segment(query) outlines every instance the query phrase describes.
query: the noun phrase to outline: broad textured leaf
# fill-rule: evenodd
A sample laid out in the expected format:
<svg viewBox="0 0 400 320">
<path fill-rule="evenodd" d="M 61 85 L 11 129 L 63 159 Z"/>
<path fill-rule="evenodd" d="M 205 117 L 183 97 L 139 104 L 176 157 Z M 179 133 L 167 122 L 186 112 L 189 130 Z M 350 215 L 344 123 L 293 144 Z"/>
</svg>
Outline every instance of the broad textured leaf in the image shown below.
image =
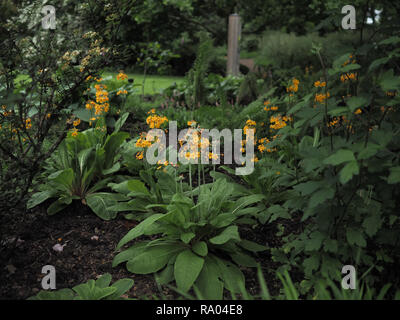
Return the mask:
<svg viewBox="0 0 400 320">
<path fill-rule="evenodd" d="M 111 287 L 116 289 L 116 291 L 110 295 L 105 298 L 108 300 L 114 300 L 118 299 L 124 294 L 133 286 L 134 282 L 132 279 L 130 279 L 124 278 L 126 279 L 121 279 L 112 284 L 112 286 Z"/>
<path fill-rule="evenodd" d="M 359 173 L 359 167 L 357 161 L 352 161 L 348 163 L 347 163 L 341 170 L 339 174 L 340 182 L 343 184 L 345 184 L 352 179 L 353 175 L 358 175 Z"/>
<path fill-rule="evenodd" d="M 245 288 L 245 279 L 243 274 L 238 267 L 231 263 L 225 260 L 220 259 L 215 257 L 216 260 L 219 268 L 220 269 L 220 273 L 224 281 L 226 288 L 232 292 L 237 293 L 241 292 L 241 288 Z"/>
<path fill-rule="evenodd" d="M 347 99 L 347 104 L 351 112 L 353 112 L 357 109 L 360 108 L 364 108 L 368 106 L 369 102 L 369 101 L 366 97 L 358 96 L 353 96 L 355 97 L 351 97 L 348 101 Z"/>
<path fill-rule="evenodd" d="M 183 290 L 181 291 L 187 292 L 192 286 L 198 277 L 203 267 L 204 262 L 204 258 L 198 256 L 188 249 L 180 253 L 177 257 L 174 268 L 174 274 L 178 289 Z"/>
<path fill-rule="evenodd" d="M 249 251 L 254 252 L 259 252 L 264 251 L 268 248 L 267 247 L 256 243 L 248 240 L 243 239 L 243 240 L 238 243 L 241 247 Z"/>
<path fill-rule="evenodd" d="M 106 273 L 96 280 L 95 285 L 100 288 L 104 288 L 109 286 L 111 282 L 112 278 L 111 274 L 107 273 Z"/>
<path fill-rule="evenodd" d="M 230 226 L 225 229 L 218 235 L 210 239 L 209 241 L 214 244 L 220 245 L 225 243 L 229 241 L 230 240 L 240 240 L 240 237 L 238 231 L 238 227 L 236 226 Z"/>
<path fill-rule="evenodd" d="M 114 132 L 118 132 L 122 127 L 126 121 L 129 116 L 129 112 L 124 113 L 116 122 L 115 125 Z"/>
<path fill-rule="evenodd" d="M 346 232 L 346 236 L 347 240 L 350 245 L 357 245 L 361 247 L 365 247 L 366 245 L 366 241 L 363 236 L 361 231 L 355 229 L 349 228 Z"/>
<path fill-rule="evenodd" d="M 311 208 L 315 207 L 325 202 L 326 200 L 331 199 L 333 198 L 335 194 L 335 190 L 332 188 L 324 188 L 315 192 L 311 197 L 309 203 L 310 208 Z"/>
<path fill-rule="evenodd" d="M 328 252 L 335 253 L 337 253 L 338 247 L 338 241 L 333 239 L 326 239 L 324 242 L 324 250 Z"/>
<path fill-rule="evenodd" d="M 208 254 L 208 249 L 207 244 L 203 241 L 199 241 L 201 242 L 196 242 L 192 247 L 193 252 L 194 252 L 199 255 L 204 257 L 205 256 Z"/>
<path fill-rule="evenodd" d="M 205 258 L 205 262 L 203 266 L 202 270 L 198 278 L 195 283 L 196 286 L 199 290 L 204 298 L 208 300 L 221 300 L 223 296 L 223 292 L 224 284 L 220 279 L 221 278 L 221 273 L 219 268 L 216 262 L 209 258 Z"/>
<path fill-rule="evenodd" d="M 54 196 L 54 191 L 52 190 L 45 190 L 47 191 L 38 192 L 32 195 L 27 204 L 27 209 L 30 209 L 42 203 L 48 199 Z"/>
<path fill-rule="evenodd" d="M 313 231 L 315 232 L 312 232 L 309 239 L 305 241 L 305 250 L 308 251 L 315 251 L 319 250 L 325 237 L 322 233 L 318 231 Z"/>
<path fill-rule="evenodd" d="M 315 254 L 310 257 L 304 260 L 303 265 L 305 269 L 304 270 L 304 271 L 306 275 L 311 275 L 315 269 L 317 271 L 320 263 L 318 255 L 315 255 Z"/>
<path fill-rule="evenodd" d="M 161 214 L 155 214 L 143 221 L 138 225 L 127 233 L 120 241 L 117 246 L 117 250 L 130 241 L 144 234 L 146 228 L 165 215 Z"/>
<path fill-rule="evenodd" d="M 104 145 L 105 155 L 105 169 L 109 168 L 113 166 L 114 158 L 116 156 L 116 152 L 123 142 L 130 136 L 129 133 L 123 132 L 116 132 L 108 136 L 106 141 Z"/>
<path fill-rule="evenodd" d="M 121 252 L 115 256 L 112 263 L 112 267 L 114 267 L 118 265 L 123 262 L 130 260 L 134 258 L 138 255 L 142 253 L 145 249 L 148 242 L 149 241 L 145 241 L 137 243 L 136 243 L 130 247 L 128 249 Z"/>
<path fill-rule="evenodd" d="M 185 233 L 181 234 L 181 240 L 186 244 L 188 244 L 195 236 L 195 234 L 191 232 L 187 232 L 189 233 Z"/>
<path fill-rule="evenodd" d="M 147 274 L 156 272 L 160 270 L 167 264 L 171 257 L 177 254 L 185 248 L 174 244 L 171 245 L 159 245 L 146 248 L 145 251 L 140 254 L 127 262 L 127 268 L 129 272 L 140 274 Z"/>
<path fill-rule="evenodd" d="M 327 158 L 323 161 L 324 164 L 333 165 L 338 165 L 344 163 L 344 162 L 355 161 L 354 153 L 351 150 L 341 149 L 335 153 Z"/>
<path fill-rule="evenodd" d="M 392 69 L 388 71 L 381 77 L 380 84 L 383 90 L 386 91 L 396 90 L 400 89 L 400 77 L 395 75 L 394 74 L 393 69 Z"/>
<path fill-rule="evenodd" d="M 86 197 L 86 200 L 87 204 L 93 211 L 96 215 L 105 220 L 110 220 L 116 217 L 116 212 L 108 209 L 111 206 L 116 204 L 116 201 L 113 201 L 107 193 L 94 193 L 96 194 L 91 194 Z"/>
<path fill-rule="evenodd" d="M 393 184 L 400 183 L 400 166 L 396 167 L 394 167 L 390 168 L 390 174 L 387 181 L 388 181 L 389 184 Z"/>
<path fill-rule="evenodd" d="M 257 265 L 257 263 L 255 259 L 250 256 L 240 252 L 236 252 L 238 253 L 230 254 L 230 255 L 232 259 L 236 264 L 247 267 L 256 267 Z"/>
<path fill-rule="evenodd" d="M 371 237 L 375 235 L 380 228 L 382 223 L 382 220 L 379 214 L 376 213 L 368 217 L 363 221 L 362 225 L 367 235 Z"/>
</svg>

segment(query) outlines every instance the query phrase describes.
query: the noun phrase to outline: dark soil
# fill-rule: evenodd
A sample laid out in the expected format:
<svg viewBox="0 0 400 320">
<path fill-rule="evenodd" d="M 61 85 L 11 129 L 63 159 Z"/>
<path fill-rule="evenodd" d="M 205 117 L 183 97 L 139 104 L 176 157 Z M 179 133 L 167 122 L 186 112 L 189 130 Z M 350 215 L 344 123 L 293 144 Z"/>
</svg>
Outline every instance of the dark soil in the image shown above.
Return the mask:
<svg viewBox="0 0 400 320">
<path fill-rule="evenodd" d="M 70 288 L 91 279 L 95 279 L 106 272 L 112 274 L 113 282 L 122 278 L 130 278 L 134 280 L 134 285 L 127 295 L 131 298 L 151 298 L 152 294 L 159 294 L 152 275 L 135 275 L 128 272 L 123 264 L 112 269 L 112 261 L 115 255 L 115 249 L 118 242 L 135 224 L 126 220 L 121 217 L 111 221 L 102 221 L 82 205 L 71 210 L 63 212 L 53 216 L 48 216 L 44 213 L 47 206 L 43 206 L 28 218 L 24 229 L 20 236 L 15 248 L 11 253 L 6 261 L 1 256 L 0 293 L 0 299 L 25 299 L 35 294 L 41 289 L 42 267 L 46 265 L 53 265 L 56 270 L 56 281 L 57 289 Z M 65 246 L 62 252 L 53 251 L 53 246 L 58 243 Z M 7 243 L 3 243 L 1 247 L 10 247 L 13 237 L 9 234 Z"/>
</svg>

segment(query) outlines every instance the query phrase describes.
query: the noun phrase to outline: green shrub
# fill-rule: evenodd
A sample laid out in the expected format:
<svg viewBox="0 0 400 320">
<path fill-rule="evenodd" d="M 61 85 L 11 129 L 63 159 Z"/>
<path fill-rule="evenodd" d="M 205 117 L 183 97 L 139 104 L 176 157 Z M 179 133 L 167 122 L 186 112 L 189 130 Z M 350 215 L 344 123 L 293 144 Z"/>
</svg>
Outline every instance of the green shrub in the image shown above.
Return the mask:
<svg viewBox="0 0 400 320">
<path fill-rule="evenodd" d="M 115 125 L 115 130 L 111 135 L 107 135 L 104 118 L 101 118 L 97 121 L 96 128 L 89 129 L 78 133 L 73 137 L 71 132 L 68 137 L 62 143 L 54 156 L 50 158 L 48 171 L 43 174 L 47 177 L 47 182 L 40 186 L 40 192 L 34 194 L 28 202 L 28 208 L 32 208 L 50 198 L 58 198 L 54 203 L 49 206 L 47 210 L 48 214 L 55 214 L 71 204 L 73 200 L 80 200 L 83 204 L 87 205 L 101 218 L 107 220 L 114 218 L 116 213 L 108 209 L 108 207 L 116 204 L 118 200 L 124 200 L 118 195 L 100 191 L 106 187 L 108 183 L 113 180 L 112 174 L 116 173 L 120 168 L 119 160 L 120 156 L 119 149 L 121 145 L 130 135 L 119 130 L 129 114 L 125 114 Z"/>
<path fill-rule="evenodd" d="M 202 185 L 195 190 L 198 198 L 196 203 L 190 198 L 180 193 L 176 193 L 166 208 L 167 214 L 156 214 L 149 217 L 132 230 L 119 242 L 117 249 L 140 236 L 145 235 L 160 235 L 159 239 L 138 242 L 116 256 L 113 262 L 113 266 L 126 262 L 127 269 L 131 272 L 139 274 L 158 273 L 158 283 L 167 284 L 175 280 L 179 290 L 186 292 L 194 286 L 206 299 L 221 299 L 225 288 L 232 292 L 240 293 L 240 287 L 244 285 L 244 277 L 237 265 L 249 267 L 255 267 L 256 263 L 250 252 L 265 251 L 265 247 L 241 238 L 238 231 L 238 225 L 242 223 L 255 223 L 251 218 L 246 217 L 246 209 L 257 201 L 259 197 L 249 196 L 235 201 L 233 197 L 234 187 L 221 178 L 211 185 Z"/>
</svg>

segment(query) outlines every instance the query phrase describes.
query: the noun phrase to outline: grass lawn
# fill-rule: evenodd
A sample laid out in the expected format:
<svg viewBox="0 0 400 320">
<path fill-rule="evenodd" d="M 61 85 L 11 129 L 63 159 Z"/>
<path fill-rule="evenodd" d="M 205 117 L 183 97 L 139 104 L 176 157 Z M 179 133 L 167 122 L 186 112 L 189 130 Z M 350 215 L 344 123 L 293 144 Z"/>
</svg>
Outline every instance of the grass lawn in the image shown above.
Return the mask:
<svg viewBox="0 0 400 320">
<path fill-rule="evenodd" d="M 171 85 L 175 82 L 178 84 L 184 81 L 184 77 L 163 76 L 153 75 L 149 75 L 146 77 L 145 88 L 145 94 L 153 94 L 160 93 L 160 91 L 166 88 Z M 143 75 L 137 74 L 127 73 L 128 77 L 134 79 L 134 83 L 142 85 Z M 102 77 L 106 80 L 107 77 L 111 77 L 114 82 L 116 83 L 120 82 L 116 78 L 118 72 L 103 72 Z M 28 75 L 19 75 L 16 79 L 16 83 L 19 83 L 21 81 L 30 79 Z M 137 87 L 139 95 L 142 91 L 141 87 Z M 121 81 L 122 85 L 123 81 Z"/>
<path fill-rule="evenodd" d="M 146 76 L 145 89 L 145 94 L 153 94 L 160 93 L 160 91 L 166 88 L 171 85 L 175 82 L 178 84 L 184 81 L 184 77 L 163 76 L 153 75 Z M 126 73 L 130 79 L 134 79 L 134 84 L 142 84 L 143 80 L 143 75 L 138 74 Z M 111 76 L 114 81 L 119 82 L 116 79 L 118 72 L 104 72 L 102 75 L 104 79 Z M 142 91 L 141 87 L 138 87 L 138 92 L 140 95 Z"/>
</svg>

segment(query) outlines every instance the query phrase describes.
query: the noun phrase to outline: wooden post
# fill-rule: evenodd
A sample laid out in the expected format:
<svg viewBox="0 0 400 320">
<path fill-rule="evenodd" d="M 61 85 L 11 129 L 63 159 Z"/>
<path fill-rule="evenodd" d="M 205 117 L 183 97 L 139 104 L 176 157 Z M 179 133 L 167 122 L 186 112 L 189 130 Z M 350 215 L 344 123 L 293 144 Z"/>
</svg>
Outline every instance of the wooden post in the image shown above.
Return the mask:
<svg viewBox="0 0 400 320">
<path fill-rule="evenodd" d="M 233 75 L 238 76 L 239 74 L 240 56 L 240 52 L 239 41 L 241 34 L 241 25 L 240 16 L 237 14 L 232 14 L 229 16 L 228 37 L 228 47 L 227 70 L 227 75 Z"/>
</svg>

